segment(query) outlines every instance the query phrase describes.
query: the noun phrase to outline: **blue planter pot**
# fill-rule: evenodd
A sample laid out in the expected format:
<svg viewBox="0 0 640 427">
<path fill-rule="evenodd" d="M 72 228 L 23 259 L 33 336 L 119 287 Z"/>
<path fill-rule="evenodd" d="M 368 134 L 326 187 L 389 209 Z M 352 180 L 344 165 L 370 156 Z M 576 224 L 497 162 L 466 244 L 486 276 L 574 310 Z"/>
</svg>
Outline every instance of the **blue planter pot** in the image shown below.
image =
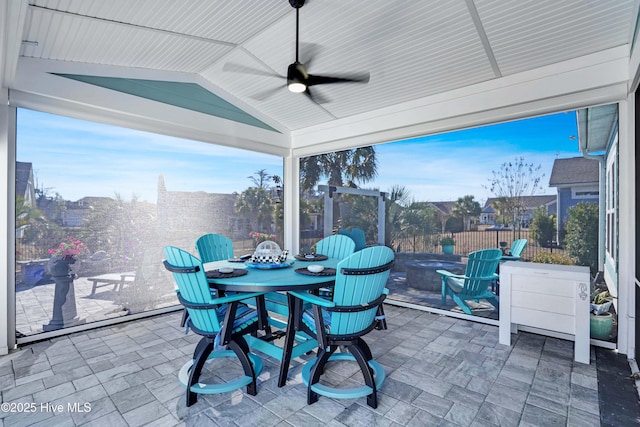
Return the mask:
<svg viewBox="0 0 640 427">
<path fill-rule="evenodd" d="M 447 246 L 442 246 L 442 250 L 444 254 L 453 254 L 455 246 L 453 245 L 445 245 Z"/>
</svg>

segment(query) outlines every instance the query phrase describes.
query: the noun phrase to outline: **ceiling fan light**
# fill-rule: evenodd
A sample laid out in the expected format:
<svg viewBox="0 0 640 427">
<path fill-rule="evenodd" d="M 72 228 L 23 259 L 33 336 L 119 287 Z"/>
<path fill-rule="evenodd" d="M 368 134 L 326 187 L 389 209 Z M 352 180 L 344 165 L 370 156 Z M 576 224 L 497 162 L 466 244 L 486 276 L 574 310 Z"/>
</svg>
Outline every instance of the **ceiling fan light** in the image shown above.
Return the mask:
<svg viewBox="0 0 640 427">
<path fill-rule="evenodd" d="M 300 93 L 304 92 L 307 88 L 307 86 L 303 83 L 296 81 L 290 81 L 288 84 L 288 88 L 290 92 L 296 93 Z"/>
</svg>

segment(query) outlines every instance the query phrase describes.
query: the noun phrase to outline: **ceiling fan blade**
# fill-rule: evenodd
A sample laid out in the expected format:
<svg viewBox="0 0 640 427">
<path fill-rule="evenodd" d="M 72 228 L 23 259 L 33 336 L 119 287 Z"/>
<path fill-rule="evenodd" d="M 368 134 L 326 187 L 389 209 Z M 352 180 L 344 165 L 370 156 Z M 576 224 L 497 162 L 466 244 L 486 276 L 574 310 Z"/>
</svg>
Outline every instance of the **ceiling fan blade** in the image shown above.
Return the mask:
<svg viewBox="0 0 640 427">
<path fill-rule="evenodd" d="M 318 55 L 322 48 L 321 44 L 311 43 L 300 43 L 300 49 L 301 51 L 300 55 L 301 61 L 307 68 L 310 68 L 313 61 Z"/>
<path fill-rule="evenodd" d="M 365 83 L 369 82 L 370 77 L 369 73 L 364 73 L 360 74 L 356 74 L 339 76 L 327 76 L 311 75 L 310 73 L 306 82 L 307 86 L 311 86 L 320 84 L 341 83 Z"/>
<path fill-rule="evenodd" d="M 257 75 L 271 77 L 282 78 L 286 78 L 278 74 L 238 64 L 234 63 L 225 63 L 222 70 L 226 72 L 235 72 L 247 74 Z"/>
<path fill-rule="evenodd" d="M 304 92 L 305 95 L 312 101 L 318 104 L 322 104 L 330 102 L 327 98 L 317 94 L 318 93 L 312 94 L 309 88 L 307 86 L 307 88 Z"/>
<path fill-rule="evenodd" d="M 271 88 L 257 93 L 251 96 L 251 98 L 260 101 L 266 100 L 268 98 L 272 96 L 283 89 L 282 85 L 277 87 Z"/>
</svg>

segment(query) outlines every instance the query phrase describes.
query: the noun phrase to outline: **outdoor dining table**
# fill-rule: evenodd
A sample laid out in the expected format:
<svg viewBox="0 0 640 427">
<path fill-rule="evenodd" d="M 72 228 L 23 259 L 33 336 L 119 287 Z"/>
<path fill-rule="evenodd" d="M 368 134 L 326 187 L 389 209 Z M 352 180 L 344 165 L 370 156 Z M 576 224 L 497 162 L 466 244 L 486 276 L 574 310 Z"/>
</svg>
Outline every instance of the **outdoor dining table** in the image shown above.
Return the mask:
<svg viewBox="0 0 640 427">
<path fill-rule="evenodd" d="M 281 304 L 270 304 L 263 306 L 258 302 L 258 311 L 274 310 L 276 313 L 288 317 L 286 322 L 272 316 L 268 317 L 269 324 L 285 330 L 285 341 L 282 347 L 275 344 L 269 333 L 266 337 L 245 336 L 250 347 L 281 361 L 278 387 L 285 386 L 291 359 L 311 351 L 318 346 L 315 338 L 299 332 L 297 336 L 294 326 L 295 322 L 294 298 L 287 294 L 286 301 L 283 292 L 289 291 L 316 290 L 335 284 L 335 275 L 305 275 L 294 271 L 312 264 L 319 264 L 327 268 L 335 268 L 340 260 L 329 258 L 325 260 L 308 262 L 289 260 L 293 265 L 283 268 L 251 268 L 242 263 L 231 262 L 226 260 L 204 263 L 204 268 L 206 272 L 222 268 L 247 269 L 248 274 L 235 277 L 206 277 L 211 287 L 224 292 L 266 292 L 265 299 L 280 301 Z M 294 346 L 296 340 L 301 342 Z"/>
</svg>

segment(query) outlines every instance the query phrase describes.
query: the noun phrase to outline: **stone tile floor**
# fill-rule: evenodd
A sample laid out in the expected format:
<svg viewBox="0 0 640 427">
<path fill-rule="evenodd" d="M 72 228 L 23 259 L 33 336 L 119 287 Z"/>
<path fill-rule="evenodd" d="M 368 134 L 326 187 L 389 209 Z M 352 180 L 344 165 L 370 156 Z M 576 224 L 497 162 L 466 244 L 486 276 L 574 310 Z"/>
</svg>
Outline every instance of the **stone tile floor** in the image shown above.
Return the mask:
<svg viewBox="0 0 640 427">
<path fill-rule="evenodd" d="M 177 425 L 210 426 L 395 426 L 548 426 L 552 425 L 599 426 L 598 381 L 593 347 L 590 365 L 573 362 L 573 342 L 526 333 L 514 334 L 511 348 L 498 344 L 498 327 L 404 308 L 386 305 L 389 330 L 370 332 L 366 337 L 376 359 L 383 365 L 388 376 L 379 393 L 379 405 L 376 410 L 366 406 L 366 399 L 337 400 L 323 397 L 313 405 L 306 405 L 306 389 L 299 378 L 303 359 L 293 361 L 287 386 L 277 388 L 278 361 L 263 355 L 264 368 L 259 378 L 257 396 L 250 396 L 240 391 L 217 395 L 201 396 L 196 404 L 188 408 L 184 405 L 184 391 L 177 381 L 177 372 L 190 357 L 199 337 L 180 328 L 180 312 L 74 334 L 27 345 L 0 359 L 1 426 L 45 425 L 50 426 L 94 425 L 99 426 L 172 426 Z M 335 363 L 328 366 L 326 381 L 332 384 L 351 384 L 360 377 L 354 364 Z M 205 375 L 223 380 L 234 376 L 239 367 L 234 362 L 215 360 L 215 364 Z"/>
</svg>

